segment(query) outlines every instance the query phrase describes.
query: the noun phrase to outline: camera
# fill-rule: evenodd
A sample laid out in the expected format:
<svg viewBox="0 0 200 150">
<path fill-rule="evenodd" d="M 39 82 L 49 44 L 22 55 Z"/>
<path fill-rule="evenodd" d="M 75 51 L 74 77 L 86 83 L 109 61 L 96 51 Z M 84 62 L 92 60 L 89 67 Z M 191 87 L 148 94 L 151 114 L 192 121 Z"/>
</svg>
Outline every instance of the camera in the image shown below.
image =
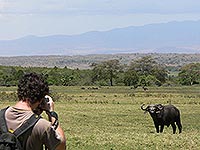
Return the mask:
<svg viewBox="0 0 200 150">
<path fill-rule="evenodd" d="M 48 101 L 49 103 L 49 98 L 45 97 L 42 101 L 40 105 L 38 107 L 43 110 L 45 110 L 49 109 L 49 106 Z"/>
<path fill-rule="evenodd" d="M 49 98 L 47 97 L 45 97 L 36 109 L 33 110 L 34 113 L 38 115 L 39 115 L 44 111 L 49 111 L 50 107 L 49 102 Z"/>
</svg>

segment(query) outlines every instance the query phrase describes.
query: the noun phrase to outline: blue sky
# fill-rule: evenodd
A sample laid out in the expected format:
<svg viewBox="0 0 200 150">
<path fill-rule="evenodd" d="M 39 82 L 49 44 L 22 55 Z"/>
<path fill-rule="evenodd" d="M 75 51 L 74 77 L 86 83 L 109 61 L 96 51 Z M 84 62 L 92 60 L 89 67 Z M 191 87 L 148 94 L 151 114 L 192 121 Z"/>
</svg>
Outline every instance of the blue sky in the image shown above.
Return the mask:
<svg viewBox="0 0 200 150">
<path fill-rule="evenodd" d="M 78 34 L 90 31 L 104 31 L 116 28 L 131 26 L 137 26 L 155 23 L 163 23 L 173 21 L 200 20 L 200 1 L 196 0 L 169 0 L 165 1 L 157 0 L 0 0 L 0 40 L 7 39 L 14 39 L 28 35 L 45 36 L 57 34 L 62 34 L 69 35 Z"/>
</svg>

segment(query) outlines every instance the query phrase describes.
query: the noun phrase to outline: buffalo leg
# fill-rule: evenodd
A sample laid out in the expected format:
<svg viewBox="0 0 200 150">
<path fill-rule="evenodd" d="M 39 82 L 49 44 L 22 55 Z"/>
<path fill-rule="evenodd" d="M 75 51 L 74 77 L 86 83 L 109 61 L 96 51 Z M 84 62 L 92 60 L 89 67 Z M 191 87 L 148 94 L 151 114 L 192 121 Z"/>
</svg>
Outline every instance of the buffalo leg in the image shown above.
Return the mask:
<svg viewBox="0 0 200 150">
<path fill-rule="evenodd" d="M 177 133 L 176 132 L 176 127 L 175 123 L 172 123 L 171 125 L 173 129 L 173 134 Z"/>
<path fill-rule="evenodd" d="M 182 131 L 182 126 L 180 121 L 179 121 L 177 122 L 176 123 L 178 127 L 179 131 L 180 134 Z"/>
<path fill-rule="evenodd" d="M 165 125 L 161 125 L 160 132 L 161 134 L 163 132 L 164 126 Z"/>
<path fill-rule="evenodd" d="M 156 125 L 155 123 L 156 132 L 159 133 L 159 125 Z"/>
</svg>

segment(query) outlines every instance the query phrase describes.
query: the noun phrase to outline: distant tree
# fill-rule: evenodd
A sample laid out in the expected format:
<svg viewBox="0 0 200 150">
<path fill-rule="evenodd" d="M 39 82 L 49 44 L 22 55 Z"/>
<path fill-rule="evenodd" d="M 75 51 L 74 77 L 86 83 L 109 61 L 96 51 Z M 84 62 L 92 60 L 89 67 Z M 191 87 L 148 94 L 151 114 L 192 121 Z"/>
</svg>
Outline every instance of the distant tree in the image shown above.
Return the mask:
<svg viewBox="0 0 200 150">
<path fill-rule="evenodd" d="M 60 84 L 64 86 L 71 86 L 73 82 L 73 81 L 75 78 L 72 73 L 72 70 L 67 68 L 66 65 L 64 68 L 60 70 Z"/>
<path fill-rule="evenodd" d="M 93 81 L 102 80 L 102 79 L 107 80 L 109 80 L 110 86 L 113 86 L 113 81 L 117 76 L 120 70 L 120 65 L 119 60 L 115 59 L 111 60 L 109 60 L 102 62 L 99 64 L 92 64 L 91 67 L 93 67 Z"/>
<path fill-rule="evenodd" d="M 166 68 L 167 67 L 162 66 L 164 65 L 156 64 L 158 65 L 154 65 L 153 71 L 152 74 L 155 78 L 156 80 L 155 81 L 156 85 L 160 85 L 166 82 L 168 76 L 168 72 Z"/>
<path fill-rule="evenodd" d="M 125 71 L 124 76 L 124 84 L 127 86 L 132 86 L 137 87 L 139 81 L 139 77 L 136 71 L 132 70 L 127 70 L 129 71 Z"/>
<path fill-rule="evenodd" d="M 200 63 L 192 63 L 185 65 L 181 68 L 179 73 L 178 75 L 180 83 L 180 84 L 184 85 L 188 85 L 199 84 L 200 82 Z"/>
<path fill-rule="evenodd" d="M 62 77 L 61 70 L 60 72 L 61 68 L 60 70 L 59 68 L 55 66 L 53 69 L 52 67 L 48 73 L 48 77 L 47 80 L 50 86 L 51 85 L 58 85 L 56 86 L 61 85 L 62 85 L 62 80 L 61 82 Z"/>
<path fill-rule="evenodd" d="M 150 56 L 146 56 L 131 62 L 129 68 L 129 70 L 133 70 L 134 71 L 138 74 L 139 78 L 140 85 L 144 86 L 153 84 L 160 85 L 166 81 L 168 73 L 164 66 L 163 66 L 159 64 Z"/>
<path fill-rule="evenodd" d="M 20 69 L 21 70 L 18 70 L 15 74 L 15 79 L 19 80 L 24 74 L 24 71 Z"/>
<path fill-rule="evenodd" d="M 96 64 L 98 63 L 92 63 L 92 65 L 90 66 L 92 69 L 92 81 L 93 85 L 96 81 L 104 80 L 103 79 L 105 80 L 105 74 L 103 69 L 101 68 L 103 68 L 103 64 L 102 63 Z"/>
<path fill-rule="evenodd" d="M 92 70 L 90 69 L 83 69 L 85 70 L 80 70 L 79 77 L 79 85 L 88 86 L 89 85 L 93 85 L 92 80 Z"/>
</svg>

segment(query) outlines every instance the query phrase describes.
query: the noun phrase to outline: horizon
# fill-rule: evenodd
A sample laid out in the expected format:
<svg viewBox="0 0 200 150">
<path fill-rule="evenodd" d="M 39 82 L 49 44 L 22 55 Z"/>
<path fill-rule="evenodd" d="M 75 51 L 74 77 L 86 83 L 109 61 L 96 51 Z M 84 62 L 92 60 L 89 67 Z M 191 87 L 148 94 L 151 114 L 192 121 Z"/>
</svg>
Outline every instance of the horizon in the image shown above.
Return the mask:
<svg viewBox="0 0 200 150">
<path fill-rule="evenodd" d="M 72 55 L 68 54 L 69 55 L 65 54 L 66 55 L 60 54 L 41 54 L 35 55 L 37 54 L 31 55 L 33 54 L 23 55 L 0 55 L 0 58 L 10 58 L 14 57 L 12 58 L 19 57 L 77 57 L 75 56 L 85 57 L 89 56 L 89 57 L 94 55 L 94 56 L 98 55 L 102 55 L 106 56 L 111 55 L 132 55 L 136 54 L 145 55 L 153 55 L 151 54 L 156 55 L 200 55 L 200 53 L 199 52 L 195 53 L 188 53 L 172 52 L 174 53 L 170 52 L 169 53 L 165 52 L 124 52 L 118 53 L 118 52 L 116 53 L 99 53 L 83 54 L 70 54 Z"/>
<path fill-rule="evenodd" d="M 0 0 L 0 40 L 11 40 L 21 38 L 32 35 L 41 37 L 55 35 L 77 35 L 94 31 L 107 31 L 118 28 L 122 28 L 132 26 L 140 26 L 158 23 L 166 23 L 174 21 L 195 21 L 200 20 L 200 2 L 195 0 L 187 1 L 188 0 L 183 0 L 160 2 L 160 0 L 128 0 L 124 1 L 104 0 L 101 1 L 95 0 L 91 2 L 88 0 L 76 0 L 72 1 L 60 0 L 61 1 L 53 0 L 48 0 L 44 1 L 32 0 L 27 1 L 25 0 L 14 0 L 9 2 L 5 0 Z"/>
</svg>

